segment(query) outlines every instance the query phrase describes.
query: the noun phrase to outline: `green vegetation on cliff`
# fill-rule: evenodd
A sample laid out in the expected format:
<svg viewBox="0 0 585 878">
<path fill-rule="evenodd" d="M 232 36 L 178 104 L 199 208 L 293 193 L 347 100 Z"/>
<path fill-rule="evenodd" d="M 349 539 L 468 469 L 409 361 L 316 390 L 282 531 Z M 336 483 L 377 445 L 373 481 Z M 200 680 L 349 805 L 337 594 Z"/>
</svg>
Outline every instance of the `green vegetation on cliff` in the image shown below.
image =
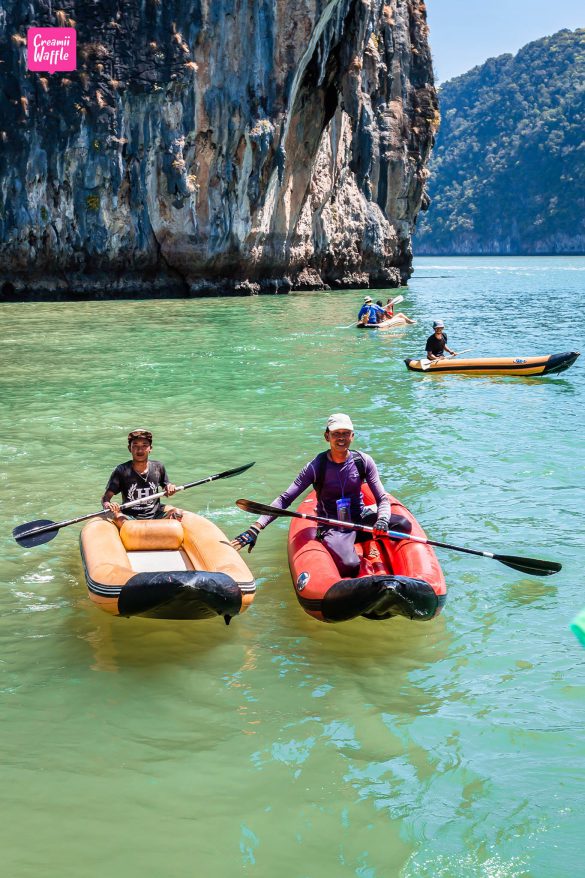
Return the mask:
<svg viewBox="0 0 585 878">
<path fill-rule="evenodd" d="M 416 254 L 478 254 L 585 253 L 585 28 L 573 32 L 566 30 L 528 44 L 515 55 L 499 56 L 444 84 L 439 92 L 441 124 L 430 166 L 429 194 L 432 202 L 427 214 L 420 214 L 414 244 Z"/>
</svg>

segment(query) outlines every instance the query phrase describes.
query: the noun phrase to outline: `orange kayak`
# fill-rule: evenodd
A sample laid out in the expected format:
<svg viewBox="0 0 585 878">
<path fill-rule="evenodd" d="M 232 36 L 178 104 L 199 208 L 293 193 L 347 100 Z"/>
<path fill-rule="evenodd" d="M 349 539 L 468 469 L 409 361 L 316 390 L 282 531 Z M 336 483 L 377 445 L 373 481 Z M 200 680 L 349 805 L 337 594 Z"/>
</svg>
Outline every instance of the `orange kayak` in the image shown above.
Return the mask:
<svg viewBox="0 0 585 878">
<path fill-rule="evenodd" d="M 356 579 L 341 578 L 335 562 L 323 543 L 316 539 L 316 524 L 302 519 L 292 519 L 289 531 L 288 544 L 289 565 L 297 599 L 305 611 L 315 619 L 325 622 L 341 622 L 360 616 L 377 620 L 387 619 L 397 615 L 420 621 L 433 619 L 441 610 L 446 600 L 447 586 L 433 547 L 407 540 L 373 540 L 355 545 L 361 560 L 360 573 Z M 412 523 L 412 535 L 426 538 L 425 533 L 410 511 L 389 494 L 392 511 L 405 517 Z M 312 492 L 296 509 L 300 512 L 315 515 L 317 504 L 316 493 Z M 364 503 L 372 504 L 374 499 L 368 486 L 363 485 Z"/>
<path fill-rule="evenodd" d="M 572 351 L 564 353 L 531 357 L 489 357 L 481 358 L 447 357 L 429 362 L 428 360 L 405 359 L 405 364 L 409 370 L 429 374 L 461 373 L 471 375 L 502 375 L 537 376 L 555 374 L 567 370 L 579 357 L 579 352 Z"/>
<path fill-rule="evenodd" d="M 243 558 L 230 546 L 227 538 L 219 528 L 208 519 L 190 512 L 185 512 L 181 521 L 167 519 L 126 521 L 120 530 L 110 520 L 96 519 L 85 525 L 79 538 L 89 597 L 101 609 L 113 615 L 124 616 L 139 616 L 162 619 L 203 619 L 222 616 L 227 624 L 232 617 L 241 613 L 252 603 L 255 593 L 254 579 Z"/>
</svg>

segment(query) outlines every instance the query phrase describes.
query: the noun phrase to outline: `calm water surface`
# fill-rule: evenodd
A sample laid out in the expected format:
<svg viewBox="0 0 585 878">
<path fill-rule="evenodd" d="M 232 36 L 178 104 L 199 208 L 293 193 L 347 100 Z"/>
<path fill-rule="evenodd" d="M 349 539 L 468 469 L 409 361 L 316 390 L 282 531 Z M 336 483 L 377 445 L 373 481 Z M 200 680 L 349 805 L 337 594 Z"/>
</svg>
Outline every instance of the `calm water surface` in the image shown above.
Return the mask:
<svg viewBox="0 0 585 878">
<path fill-rule="evenodd" d="M 419 321 L 410 329 L 367 333 L 346 329 L 364 294 L 348 291 L 254 299 L 1 305 L 4 362 L 0 386 L 3 497 L 0 684 L 3 738 L 1 846 L 4 874 L 11 876 L 149 878 L 164 876 L 326 878 L 570 878 L 582 864 L 585 653 L 567 627 L 585 601 L 582 526 L 585 398 L 584 359 L 560 376 L 536 380 L 408 374 L 402 358 L 422 353 L 433 317 L 446 320 L 450 346 L 483 355 L 532 355 L 580 349 L 585 321 L 585 259 L 429 259 L 420 259 L 401 308 Z M 410 506 L 432 538 L 470 547 L 560 560 L 564 571 L 546 580 L 527 577 L 493 561 L 440 551 L 440 559 L 451 591 L 443 616 L 431 623 L 357 621 L 329 627 L 306 617 L 294 597 L 287 567 L 285 520 L 263 533 L 249 561 L 260 585 L 253 608 L 227 628 L 221 622 L 187 623 L 109 618 L 87 600 L 77 542 L 79 527 L 64 528 L 50 544 L 24 551 L 9 536 L 14 525 L 45 516 L 58 521 L 96 510 L 110 470 L 125 458 L 127 429 L 144 425 L 155 432 L 154 457 L 164 461 L 174 482 L 181 483 L 254 460 L 257 466 L 244 476 L 189 491 L 180 497 L 183 507 L 208 514 L 232 537 L 252 521 L 233 504 L 241 496 L 269 502 L 319 449 L 325 417 L 338 410 L 349 412 L 357 428 L 355 446 L 373 453 L 387 486 Z"/>
</svg>

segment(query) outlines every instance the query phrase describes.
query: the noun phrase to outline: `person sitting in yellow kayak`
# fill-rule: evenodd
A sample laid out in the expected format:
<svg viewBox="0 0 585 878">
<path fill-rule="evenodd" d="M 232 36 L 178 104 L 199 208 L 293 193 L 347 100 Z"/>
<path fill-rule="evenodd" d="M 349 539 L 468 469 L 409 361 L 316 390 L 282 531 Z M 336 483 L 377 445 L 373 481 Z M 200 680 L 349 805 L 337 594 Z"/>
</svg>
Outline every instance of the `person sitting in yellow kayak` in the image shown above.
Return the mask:
<svg viewBox="0 0 585 878">
<path fill-rule="evenodd" d="M 318 455 L 304 467 L 293 482 L 271 505 L 284 509 L 309 488 L 313 486 L 317 494 L 317 514 L 327 518 L 374 526 L 377 532 L 386 532 L 390 529 L 409 533 L 412 525 L 405 517 L 391 513 L 390 501 L 382 483 L 374 460 L 366 453 L 349 451 L 354 437 L 353 423 L 347 414 L 338 413 L 330 416 L 327 422 L 324 436 L 331 449 Z M 355 543 L 371 539 L 371 535 L 333 526 L 319 527 L 318 536 L 333 558 L 341 576 L 352 578 L 359 574 L 360 559 L 355 549 Z M 230 542 L 238 552 L 247 545 L 250 552 L 255 544 L 260 531 L 274 520 L 274 516 L 264 514 L 254 524 Z M 361 489 L 364 480 L 370 486 L 376 502 L 376 507 L 365 506 Z"/>
<path fill-rule="evenodd" d="M 385 319 L 384 309 L 373 303 L 371 296 L 368 295 L 364 297 L 364 303 L 358 314 L 358 324 L 369 325 L 375 325 L 381 320 Z"/>
<path fill-rule="evenodd" d="M 149 499 L 163 487 L 167 496 L 173 495 L 176 491 L 176 486 L 169 481 L 164 465 L 158 461 L 153 460 L 149 461 L 149 456 L 152 446 L 152 433 L 144 429 L 135 429 L 128 434 L 128 447 L 133 459 L 120 465 L 112 472 L 102 499 L 102 505 L 105 511 L 113 513 L 113 521 L 119 528 L 128 519 L 137 519 L 182 518 L 183 511 L 174 507 L 161 504 L 159 498 Z M 120 504 L 112 501 L 112 497 L 121 491 L 124 503 L 144 497 L 144 502 L 132 508 L 132 515 L 125 515 L 120 509 Z"/>
<path fill-rule="evenodd" d="M 456 352 L 450 349 L 447 345 L 447 334 L 443 331 L 445 325 L 442 320 L 437 320 L 433 322 L 433 334 L 427 339 L 426 346 L 426 355 L 430 361 L 444 357 L 445 351 L 453 356 L 457 356 Z"/>
</svg>

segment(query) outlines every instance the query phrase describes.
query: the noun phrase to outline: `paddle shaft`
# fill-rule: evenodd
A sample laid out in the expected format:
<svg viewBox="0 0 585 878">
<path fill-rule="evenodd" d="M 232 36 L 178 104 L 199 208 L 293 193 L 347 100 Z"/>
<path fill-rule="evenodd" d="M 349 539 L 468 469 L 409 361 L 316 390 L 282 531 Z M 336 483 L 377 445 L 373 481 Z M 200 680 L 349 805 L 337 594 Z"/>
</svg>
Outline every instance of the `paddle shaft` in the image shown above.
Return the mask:
<svg viewBox="0 0 585 878">
<path fill-rule="evenodd" d="M 107 510 L 102 508 L 101 510 L 75 518 L 33 529 L 19 534 L 19 538 L 36 535 L 58 529 L 97 517 L 106 513 Z M 144 503 L 145 498 L 139 498 L 138 500 L 130 501 L 119 506 L 121 510 L 129 509 Z M 177 487 L 176 492 L 184 490 L 197 484 L 201 484 L 212 480 L 208 478 L 199 482 L 189 483 L 185 485 Z M 148 497 L 149 501 L 165 496 L 165 491 L 162 491 Z"/>
<path fill-rule="evenodd" d="M 102 508 L 102 510 L 75 518 L 18 533 L 15 537 L 19 540 L 28 537 L 35 536 L 55 530 L 100 516 L 108 511 Z M 211 476 L 176 487 L 176 493 L 187 489 L 196 486 L 222 478 L 238 474 L 250 468 L 254 464 L 252 463 L 245 466 L 215 474 Z M 166 491 L 162 491 L 148 497 L 126 502 L 120 506 L 121 510 L 129 509 L 141 505 L 147 499 L 148 501 L 160 498 L 166 495 Z"/>
<path fill-rule="evenodd" d="M 418 543 L 447 549 L 468 554 L 492 559 L 525 573 L 537 575 L 551 575 L 561 570 L 561 565 L 557 562 L 549 562 L 538 559 L 504 555 L 480 550 L 476 550 L 395 531 L 381 532 L 370 526 L 336 520 L 310 514 L 291 511 L 268 505 L 246 500 L 237 500 L 236 504 L 239 508 L 257 515 L 265 515 L 284 516 L 303 519 L 326 525 L 364 532 L 371 533 L 378 539 L 407 540 Z"/>
<path fill-rule="evenodd" d="M 264 514 L 279 514 L 312 521 L 321 524 L 367 533 L 375 534 L 377 539 L 407 540 L 419 543 L 463 552 L 469 554 L 491 558 L 495 557 L 493 553 L 465 548 L 397 531 L 381 532 L 370 526 L 337 520 L 311 514 L 295 512 L 288 510 L 278 510 L 278 507 L 269 507 L 271 511 Z"/>
</svg>

